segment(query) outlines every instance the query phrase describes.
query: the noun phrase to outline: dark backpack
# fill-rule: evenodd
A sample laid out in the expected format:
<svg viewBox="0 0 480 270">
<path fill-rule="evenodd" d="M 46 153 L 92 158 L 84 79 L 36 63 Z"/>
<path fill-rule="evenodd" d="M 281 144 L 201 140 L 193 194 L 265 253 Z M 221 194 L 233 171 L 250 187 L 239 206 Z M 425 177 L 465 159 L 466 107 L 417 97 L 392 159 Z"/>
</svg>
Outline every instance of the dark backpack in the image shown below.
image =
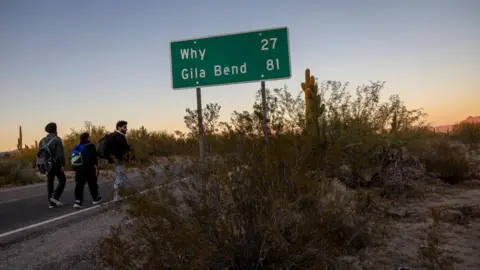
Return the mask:
<svg viewBox="0 0 480 270">
<path fill-rule="evenodd" d="M 103 138 L 102 137 L 99 141 L 97 152 L 98 157 L 102 158 L 103 159 L 109 159 L 109 158 L 111 154 L 111 140 L 113 133 L 108 133 L 110 134 L 106 134 Z"/>
<path fill-rule="evenodd" d="M 50 150 L 49 146 L 55 139 L 56 138 L 52 138 L 48 143 L 45 143 L 45 139 L 44 141 L 43 139 L 36 157 L 36 166 L 41 174 L 48 174 L 52 169 L 54 165 L 54 161 L 53 156 Z"/>
</svg>

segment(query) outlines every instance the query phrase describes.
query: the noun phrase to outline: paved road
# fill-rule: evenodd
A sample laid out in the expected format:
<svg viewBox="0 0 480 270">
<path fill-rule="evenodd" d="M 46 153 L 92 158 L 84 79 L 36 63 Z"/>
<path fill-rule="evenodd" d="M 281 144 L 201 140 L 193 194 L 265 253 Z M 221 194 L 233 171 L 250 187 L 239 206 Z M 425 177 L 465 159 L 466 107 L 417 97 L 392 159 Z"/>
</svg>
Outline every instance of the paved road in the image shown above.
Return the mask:
<svg viewBox="0 0 480 270">
<path fill-rule="evenodd" d="M 78 210 L 73 208 L 75 183 L 72 181 L 68 181 L 65 189 L 60 200 L 66 205 L 56 208 L 50 209 L 48 206 L 45 184 L 35 185 L 18 188 L 0 190 L 0 240 L 6 233 L 61 216 L 78 211 Z M 155 184 L 159 184 L 164 180 L 162 167 L 155 167 L 156 177 L 151 177 L 147 180 L 137 172 L 128 173 L 128 177 L 126 183 L 127 186 L 131 185 L 136 187 L 140 187 L 148 181 L 153 181 Z M 113 188 L 112 177 L 100 177 L 99 182 L 99 190 L 104 202 L 110 202 L 113 196 Z M 84 192 L 84 209 L 92 206 L 92 199 L 86 186 Z"/>
</svg>

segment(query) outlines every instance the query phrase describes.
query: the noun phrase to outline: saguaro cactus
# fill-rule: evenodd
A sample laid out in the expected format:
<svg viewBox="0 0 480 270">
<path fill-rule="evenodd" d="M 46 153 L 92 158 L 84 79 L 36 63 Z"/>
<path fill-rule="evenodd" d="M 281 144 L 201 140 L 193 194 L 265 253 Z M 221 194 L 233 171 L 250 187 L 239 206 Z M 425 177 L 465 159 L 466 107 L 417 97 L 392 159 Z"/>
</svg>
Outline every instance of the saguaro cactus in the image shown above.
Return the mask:
<svg viewBox="0 0 480 270">
<path fill-rule="evenodd" d="M 315 76 L 310 76 L 310 70 L 306 68 L 305 75 L 305 82 L 301 83 L 302 90 L 304 91 L 305 97 L 305 104 L 306 126 L 307 130 L 310 134 L 318 136 L 319 134 L 319 125 L 318 120 L 325 110 L 325 104 L 322 104 L 321 97 L 318 91 L 318 84 L 315 80 Z"/>
<path fill-rule="evenodd" d="M 19 126 L 19 138 L 17 140 L 17 148 L 21 153 L 23 149 L 22 146 L 23 148 L 23 143 L 22 128 L 23 127 Z"/>
<path fill-rule="evenodd" d="M 392 116 L 391 128 L 390 132 L 392 133 L 396 133 L 398 129 L 398 124 L 397 113 L 395 110 L 393 117 Z"/>
</svg>

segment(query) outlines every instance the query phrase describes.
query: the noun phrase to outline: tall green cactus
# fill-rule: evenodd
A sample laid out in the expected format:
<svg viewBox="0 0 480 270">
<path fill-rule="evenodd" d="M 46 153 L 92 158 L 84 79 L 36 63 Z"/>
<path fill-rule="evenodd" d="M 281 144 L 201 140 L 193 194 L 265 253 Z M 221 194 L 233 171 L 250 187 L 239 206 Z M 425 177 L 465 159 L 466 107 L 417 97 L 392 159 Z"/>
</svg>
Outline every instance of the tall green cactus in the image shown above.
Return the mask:
<svg viewBox="0 0 480 270">
<path fill-rule="evenodd" d="M 310 70 L 306 68 L 305 75 L 305 82 L 301 83 L 301 87 L 305 94 L 305 106 L 306 124 L 306 128 L 309 133 L 316 136 L 320 135 L 319 124 L 319 119 L 325 111 L 325 104 L 322 103 L 321 97 L 318 91 L 318 84 L 315 80 L 315 76 L 310 76 Z"/>
<path fill-rule="evenodd" d="M 22 152 L 23 150 L 23 143 L 22 128 L 23 127 L 19 126 L 19 138 L 17 140 L 17 147 L 18 151 Z"/>
<path fill-rule="evenodd" d="M 395 110 L 393 117 L 392 116 L 391 128 L 390 132 L 392 133 L 396 133 L 398 130 L 398 124 L 397 113 Z"/>
</svg>

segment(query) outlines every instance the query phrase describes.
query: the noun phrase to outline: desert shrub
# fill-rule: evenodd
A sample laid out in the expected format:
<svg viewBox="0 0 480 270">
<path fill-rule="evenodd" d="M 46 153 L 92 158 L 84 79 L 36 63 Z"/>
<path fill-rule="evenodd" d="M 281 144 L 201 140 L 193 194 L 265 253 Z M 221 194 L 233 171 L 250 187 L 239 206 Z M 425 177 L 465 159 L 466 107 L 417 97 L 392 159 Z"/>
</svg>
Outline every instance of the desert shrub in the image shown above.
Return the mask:
<svg viewBox="0 0 480 270">
<path fill-rule="evenodd" d="M 32 148 L 24 149 L 20 152 L 16 152 L 16 153 L 8 157 L 8 159 L 12 160 L 17 161 L 23 166 L 27 168 L 33 168 L 35 167 L 37 148 L 31 147 Z"/>
<path fill-rule="evenodd" d="M 27 162 L 23 162 L 20 160 L 4 159 L 0 159 L 0 186 L 15 185 L 22 185 L 35 183 L 44 181 L 35 172 L 29 165 Z"/>
<path fill-rule="evenodd" d="M 313 136 L 304 132 L 304 113 L 301 95 L 294 99 L 284 88 L 267 91 L 269 132 L 268 145 L 264 143 L 259 93 L 251 111 L 233 111 L 229 122 L 219 123 L 219 127 L 209 126 L 210 133 L 206 137 L 211 157 L 207 163 L 198 163 L 198 170 L 190 175 L 188 183 L 159 189 L 144 196 L 135 196 L 129 201 L 126 222 L 112 230 L 112 234 L 101 241 L 101 256 L 104 263 L 114 268 L 125 269 L 141 268 L 240 269 L 258 268 L 323 269 L 337 266 L 339 258 L 345 255 L 356 255 L 364 249 L 376 244 L 382 237 L 377 234 L 382 226 L 372 224 L 369 200 L 356 195 L 363 190 L 351 190 L 347 186 L 370 186 L 374 183 L 385 188 L 385 197 L 397 193 L 415 194 L 422 190 L 410 182 L 421 182 L 424 171 L 421 162 L 411 154 L 421 140 L 436 138 L 421 121 L 425 114 L 420 110 L 408 110 L 397 96 L 393 96 L 386 102 L 379 102 L 379 94 L 384 84 L 376 83 L 358 88 L 356 100 L 352 100 L 344 83 L 328 82 L 322 86 L 322 97 L 327 109 L 319 119 L 321 130 L 320 135 Z M 195 125 L 195 110 L 187 110 L 186 124 L 192 131 L 186 135 L 176 134 L 177 147 L 198 147 L 198 129 Z M 210 105 L 205 108 L 204 114 L 215 120 L 220 107 Z M 337 173 L 346 167 L 347 177 Z"/>
<path fill-rule="evenodd" d="M 327 178 L 318 172 L 307 174 L 300 158 L 304 153 L 283 156 L 285 145 L 281 139 L 269 142 L 274 145 L 266 151 L 258 151 L 263 141 L 252 139 L 248 148 L 237 155 L 222 158 L 206 165 L 191 175 L 188 182 L 160 189 L 145 196 L 134 196 L 128 205 L 126 222 L 112 230 L 112 234 L 101 241 L 100 250 L 103 262 L 114 269 L 247 269 L 259 268 L 322 269 L 335 266 L 339 257 L 343 255 L 356 254 L 363 249 L 376 243 L 376 226 L 372 226 L 367 215 L 365 201 L 357 199 L 354 191 L 349 190 L 339 180 Z"/>
<path fill-rule="evenodd" d="M 432 219 L 432 224 L 422 230 L 421 242 L 417 249 L 417 255 L 422 266 L 426 269 L 430 270 L 445 269 L 445 270 L 456 269 L 455 265 L 462 262 L 461 260 L 452 254 L 452 251 L 447 250 L 442 247 L 445 243 L 444 238 L 440 231 L 441 227 L 440 220 L 441 219 L 437 209 L 431 209 Z"/>
<path fill-rule="evenodd" d="M 424 154 L 424 159 L 427 172 L 449 184 L 455 184 L 461 182 L 471 176 L 471 169 L 469 160 L 466 151 L 459 145 L 452 144 L 448 139 L 442 139 L 431 142 L 431 150 Z"/>
<path fill-rule="evenodd" d="M 357 87 L 354 99 L 347 89 L 348 84 L 332 81 L 321 83 L 320 91 L 321 99 L 327 109 L 319 118 L 320 136 L 314 137 L 304 134 L 305 122 L 305 108 L 302 90 L 294 97 L 285 87 L 266 91 L 268 111 L 269 140 L 277 140 L 271 147 L 277 147 L 280 155 L 290 155 L 290 151 L 302 151 L 305 155 L 298 158 L 311 172 L 320 169 L 329 177 L 336 177 L 350 186 L 362 186 L 383 183 L 385 179 L 381 180 L 378 176 L 388 169 L 386 160 L 392 159 L 392 152 L 420 153 L 426 138 L 433 136 L 423 124 L 424 113 L 421 109 L 411 110 L 406 107 L 397 95 L 393 95 L 385 102 L 380 101 L 380 93 L 384 86 L 383 82 L 375 82 Z M 218 122 L 221 106 L 215 103 L 206 104 L 203 110 L 205 129 L 206 151 L 207 155 L 226 155 L 248 153 L 252 149 L 263 147 L 263 140 L 261 95 L 259 90 L 251 110 L 233 111 L 229 122 Z M 197 110 L 187 109 L 184 119 L 186 127 L 191 131 L 185 134 L 178 132 L 174 134 L 147 131 L 144 127 L 129 130 L 128 139 L 134 151 L 130 165 L 136 167 L 154 163 L 158 156 L 197 156 L 199 152 L 198 139 Z M 104 127 L 86 122 L 83 130 L 77 132 L 73 130 L 63 138 L 66 156 L 78 142 L 80 133 L 84 131 L 90 132 L 93 143 L 97 144 L 99 139 L 107 132 Z M 34 162 L 34 157 L 23 157 Z"/>
<path fill-rule="evenodd" d="M 474 123 L 464 122 L 466 123 L 461 123 L 457 125 L 455 125 L 452 131 L 451 136 L 461 141 L 470 147 L 471 150 L 476 149 L 480 143 L 480 123 Z"/>
</svg>

